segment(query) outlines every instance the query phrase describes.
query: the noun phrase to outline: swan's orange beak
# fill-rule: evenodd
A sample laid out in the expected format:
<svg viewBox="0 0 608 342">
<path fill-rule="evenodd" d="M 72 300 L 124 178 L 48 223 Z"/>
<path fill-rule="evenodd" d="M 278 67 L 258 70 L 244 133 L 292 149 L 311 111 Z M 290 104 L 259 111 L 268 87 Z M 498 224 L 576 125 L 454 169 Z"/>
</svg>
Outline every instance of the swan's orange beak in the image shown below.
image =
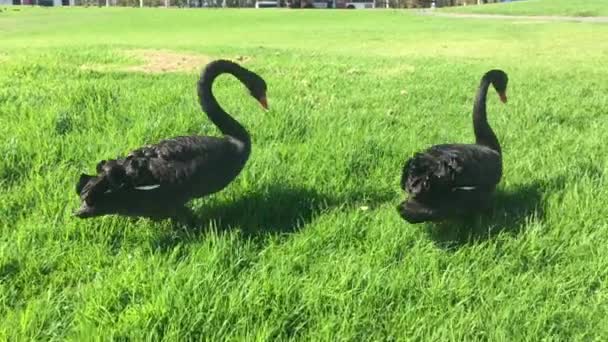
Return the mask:
<svg viewBox="0 0 608 342">
<path fill-rule="evenodd" d="M 507 99 L 506 92 L 503 92 L 499 93 L 499 95 L 501 102 L 506 103 L 507 103 Z"/>
<path fill-rule="evenodd" d="M 268 110 L 268 107 L 267 100 L 266 96 L 263 96 L 258 99 L 258 100 L 262 107 L 266 110 Z"/>
</svg>

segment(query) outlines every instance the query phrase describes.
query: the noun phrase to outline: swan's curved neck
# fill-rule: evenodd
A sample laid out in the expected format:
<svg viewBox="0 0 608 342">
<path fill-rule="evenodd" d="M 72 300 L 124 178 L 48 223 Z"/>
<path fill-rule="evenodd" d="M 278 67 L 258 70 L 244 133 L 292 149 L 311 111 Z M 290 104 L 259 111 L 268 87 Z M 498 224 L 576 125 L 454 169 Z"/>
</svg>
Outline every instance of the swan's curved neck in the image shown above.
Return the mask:
<svg viewBox="0 0 608 342">
<path fill-rule="evenodd" d="M 473 123 L 476 140 L 476 144 L 488 147 L 500 153 L 501 153 L 501 148 L 498 139 L 487 121 L 486 103 L 487 93 L 491 82 L 486 76 L 482 80 L 478 90 L 474 104 L 473 113 Z"/>
<path fill-rule="evenodd" d="M 220 60 L 211 63 L 205 68 L 198 83 L 198 94 L 200 103 L 203 110 L 224 135 L 230 136 L 242 142 L 246 146 L 250 146 L 250 137 L 246 129 L 223 109 L 217 101 L 212 91 L 212 86 L 216 78 L 223 73 L 228 73 L 234 76 L 242 82 L 244 70 L 239 66 L 231 61 Z"/>
</svg>

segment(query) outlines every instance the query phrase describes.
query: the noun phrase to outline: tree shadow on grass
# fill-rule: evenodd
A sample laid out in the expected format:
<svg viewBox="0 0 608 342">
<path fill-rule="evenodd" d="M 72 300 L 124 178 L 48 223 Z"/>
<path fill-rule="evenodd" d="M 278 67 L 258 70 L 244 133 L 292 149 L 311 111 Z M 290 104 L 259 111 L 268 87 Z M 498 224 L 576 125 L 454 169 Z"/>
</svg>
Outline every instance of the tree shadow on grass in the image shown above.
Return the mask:
<svg viewBox="0 0 608 342">
<path fill-rule="evenodd" d="M 200 240 L 201 236 L 212 230 L 219 232 L 235 229 L 240 231 L 243 235 L 254 238 L 262 236 L 286 234 L 294 232 L 306 226 L 324 212 L 344 205 L 363 204 L 374 206 L 391 200 L 394 194 L 390 192 L 353 192 L 344 196 L 322 193 L 314 189 L 302 187 L 278 184 L 242 195 L 234 199 L 227 199 L 203 204 L 201 208 L 195 210 L 193 222 L 187 226 L 178 223 L 174 223 L 174 229 L 166 234 L 157 242 L 155 247 L 164 250 L 170 249 L 177 244 Z"/>
<path fill-rule="evenodd" d="M 457 249 L 467 244 L 483 242 L 505 232 L 514 235 L 520 234 L 525 229 L 528 222 L 535 221 L 542 221 L 545 216 L 545 204 L 543 195 L 550 192 L 563 188 L 567 180 L 564 175 L 547 181 L 538 181 L 528 184 L 520 185 L 511 190 L 498 190 L 494 196 L 492 208 L 476 216 L 458 219 L 449 220 L 437 223 L 430 223 L 427 232 L 432 240 L 439 246 L 446 249 Z"/>
</svg>

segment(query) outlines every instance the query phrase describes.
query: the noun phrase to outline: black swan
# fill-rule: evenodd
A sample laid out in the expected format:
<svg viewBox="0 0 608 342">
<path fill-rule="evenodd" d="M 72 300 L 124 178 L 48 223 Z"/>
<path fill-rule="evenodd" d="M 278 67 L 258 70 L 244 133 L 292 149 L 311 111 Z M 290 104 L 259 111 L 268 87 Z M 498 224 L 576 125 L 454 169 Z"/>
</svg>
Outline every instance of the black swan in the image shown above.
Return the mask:
<svg viewBox="0 0 608 342">
<path fill-rule="evenodd" d="M 73 215 L 82 218 L 87 218 L 113 214 L 156 219 L 174 218 L 179 220 L 190 219 L 190 210 L 184 206 L 190 199 L 197 198 L 220 191 L 236 178 L 248 160 L 251 150 L 251 139 L 246 129 L 222 109 L 212 93 L 212 85 L 216 77 L 224 73 L 232 74 L 247 87 L 252 97 L 258 100 L 263 107 L 267 109 L 265 81 L 258 75 L 233 62 L 226 60 L 217 60 L 208 64 L 202 72 L 197 85 L 198 95 L 202 109 L 222 133 L 224 137 L 198 136 L 180 136 L 134 150 L 124 158 L 102 161 L 96 166 L 97 176 L 82 174 L 76 186 L 76 190 L 82 201 L 82 205 Z"/>
<path fill-rule="evenodd" d="M 472 214 L 487 207 L 491 196 L 502 175 L 502 164 L 501 147 L 487 120 L 486 99 L 489 86 L 493 85 L 503 103 L 507 102 L 506 93 L 508 77 L 502 70 L 489 70 L 482 78 L 473 107 L 473 124 L 476 140 L 476 144 L 445 144 L 433 146 L 422 152 L 416 154 L 406 162 L 402 173 L 401 188 L 409 194 L 409 198 L 397 207 L 402 218 L 411 223 L 419 223 L 427 221 L 434 221 Z"/>
</svg>

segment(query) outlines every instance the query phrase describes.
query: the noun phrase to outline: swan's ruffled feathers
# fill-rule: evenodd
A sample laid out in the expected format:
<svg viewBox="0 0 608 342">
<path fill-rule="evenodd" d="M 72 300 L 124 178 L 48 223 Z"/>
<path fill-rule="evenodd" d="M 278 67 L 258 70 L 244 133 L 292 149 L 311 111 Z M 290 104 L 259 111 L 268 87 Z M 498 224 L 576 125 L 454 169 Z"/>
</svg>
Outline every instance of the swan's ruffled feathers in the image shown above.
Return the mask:
<svg viewBox="0 0 608 342">
<path fill-rule="evenodd" d="M 500 180 L 502 173 L 501 155 L 485 146 L 460 144 L 450 144 L 448 145 L 437 145 L 415 155 L 405 163 L 402 174 L 401 187 L 411 195 L 417 197 L 435 196 L 461 189 L 470 190 L 477 188 L 483 188 L 494 187 Z"/>
<path fill-rule="evenodd" d="M 102 196 L 109 193 L 115 194 L 125 191 L 147 191 L 159 188 L 165 190 L 189 183 L 194 177 L 198 177 L 222 158 L 231 154 L 233 147 L 227 140 L 222 138 L 195 136 L 188 136 L 164 140 L 154 145 L 149 145 L 132 151 L 124 158 L 100 161 L 96 166 L 97 176 L 81 175 L 76 189 L 82 200 L 91 206 Z"/>
</svg>

